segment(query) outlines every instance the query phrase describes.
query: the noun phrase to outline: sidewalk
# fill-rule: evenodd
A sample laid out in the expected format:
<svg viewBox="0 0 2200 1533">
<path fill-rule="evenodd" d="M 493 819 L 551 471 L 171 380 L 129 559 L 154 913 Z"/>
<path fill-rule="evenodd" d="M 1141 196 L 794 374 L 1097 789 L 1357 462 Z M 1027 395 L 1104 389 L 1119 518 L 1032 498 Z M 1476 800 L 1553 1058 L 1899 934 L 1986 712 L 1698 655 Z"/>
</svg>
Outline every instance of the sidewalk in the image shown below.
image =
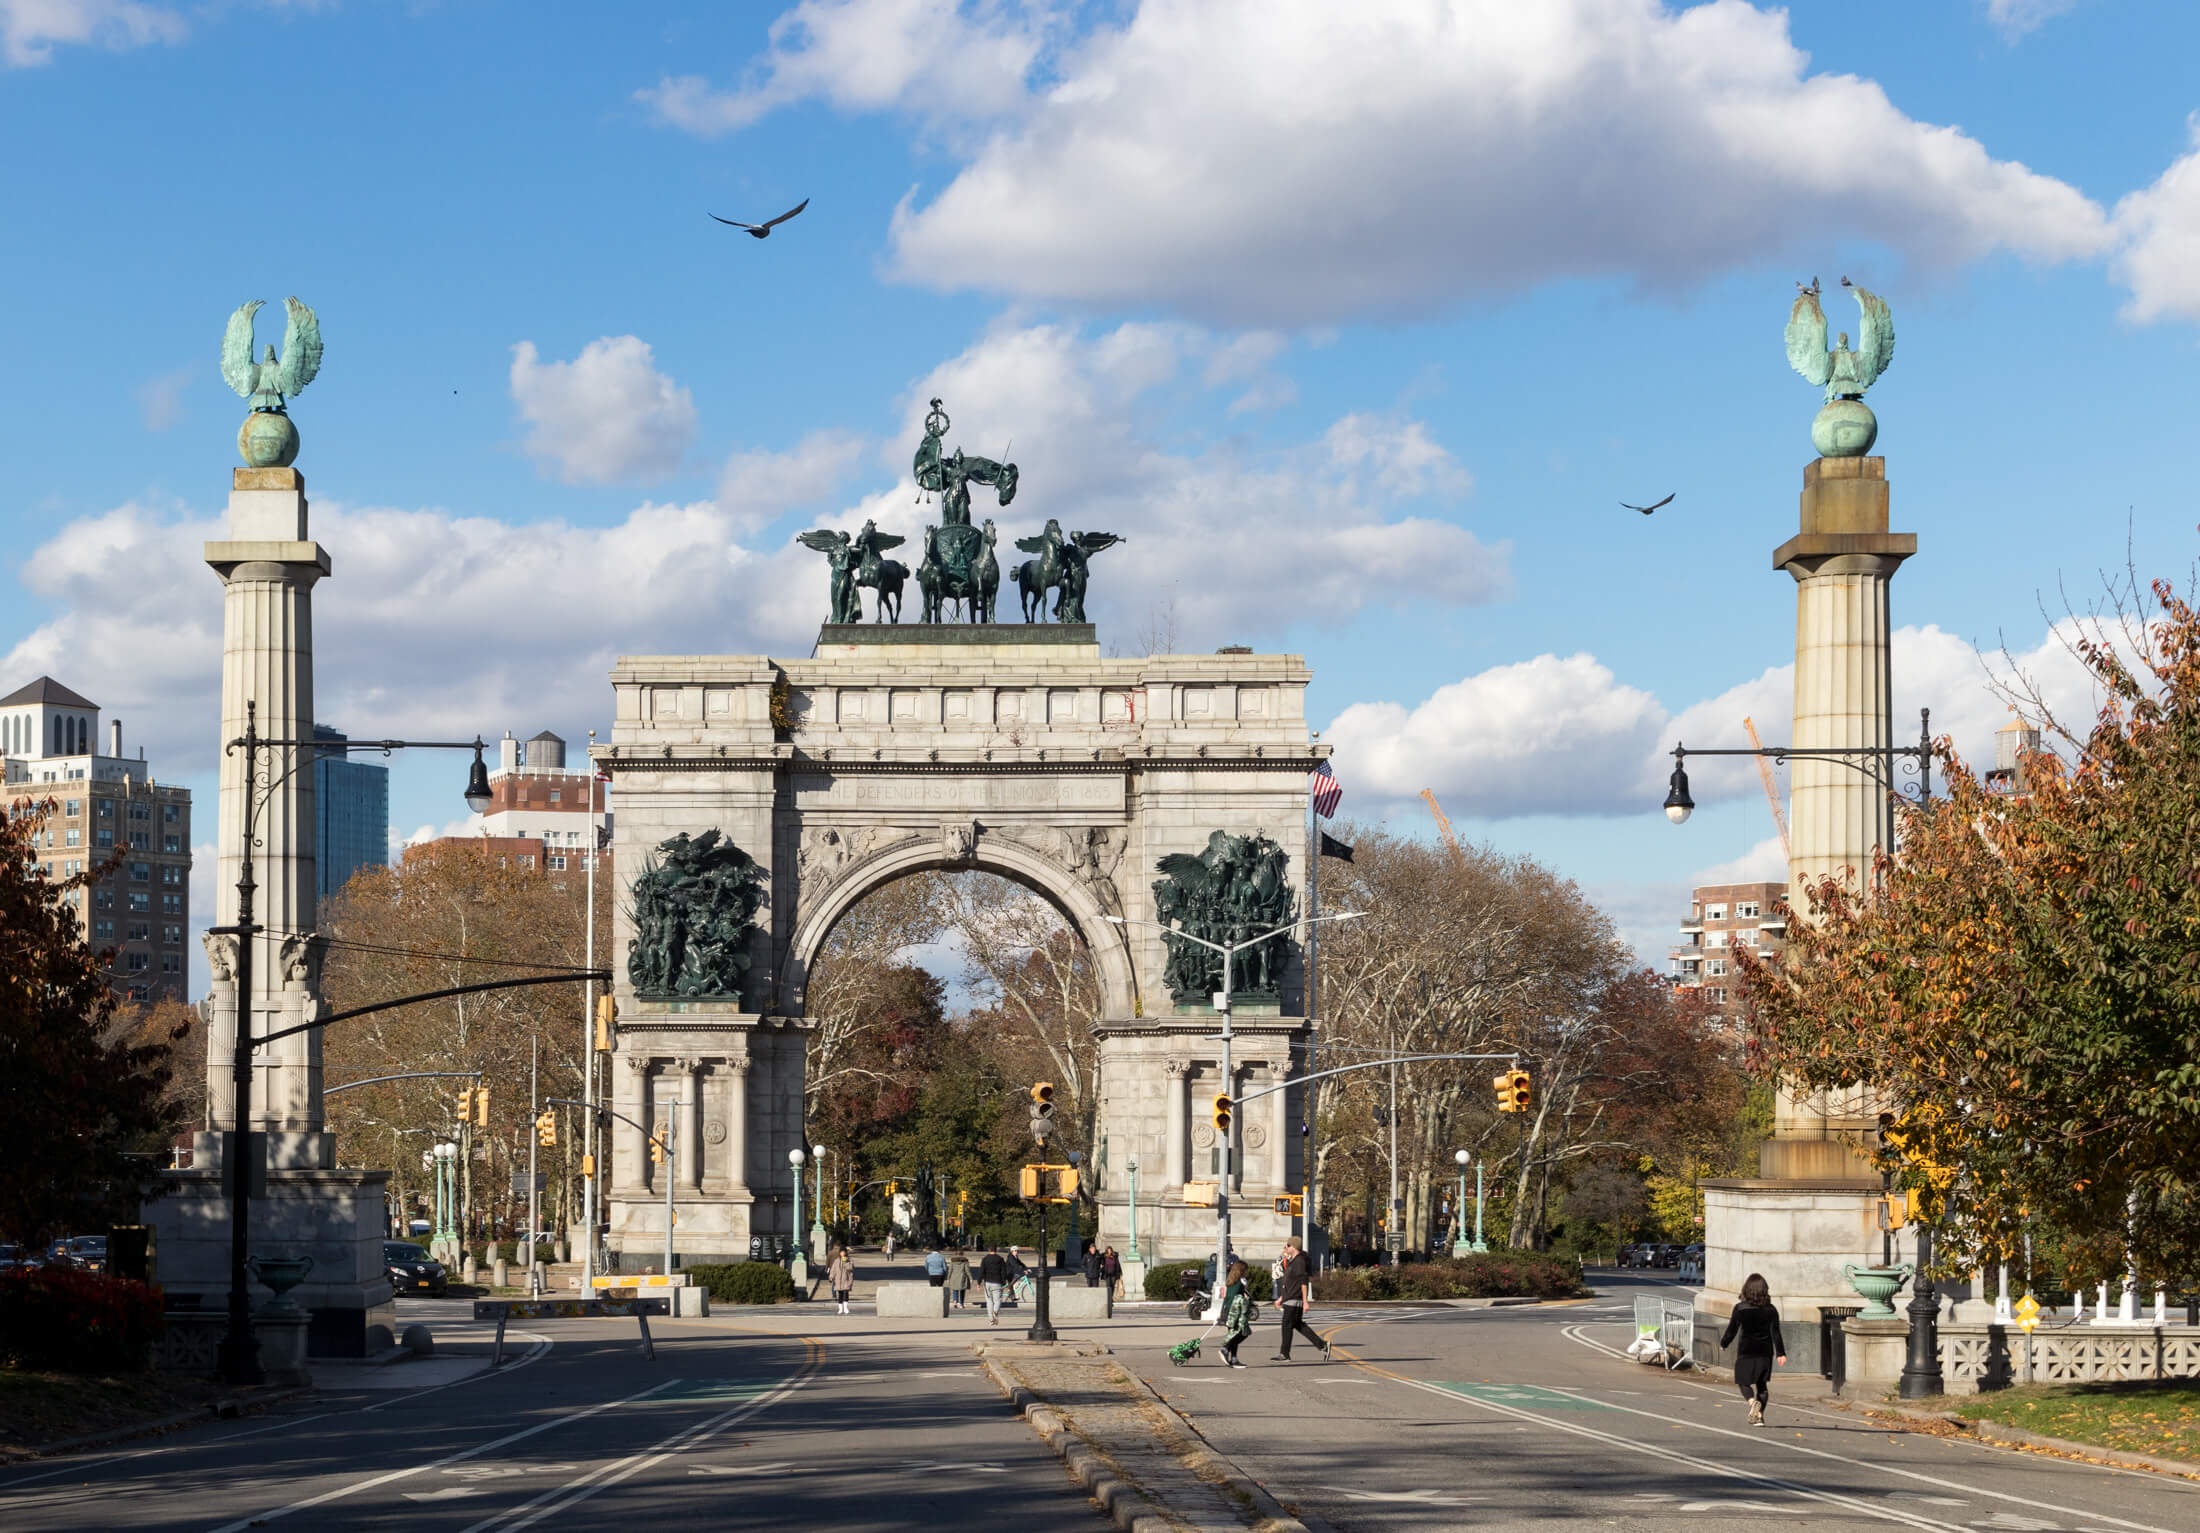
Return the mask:
<svg viewBox="0 0 2200 1533">
<path fill-rule="evenodd" d="M 1222 1458 L 1143 1383 L 1093 1342 L 1046 1346 L 1014 1341 L 981 1342 L 974 1349 L 995 1381 L 1125 1533 L 1208 1532 L 1306 1533 L 1304 1527 L 1234 1465 Z"/>
</svg>

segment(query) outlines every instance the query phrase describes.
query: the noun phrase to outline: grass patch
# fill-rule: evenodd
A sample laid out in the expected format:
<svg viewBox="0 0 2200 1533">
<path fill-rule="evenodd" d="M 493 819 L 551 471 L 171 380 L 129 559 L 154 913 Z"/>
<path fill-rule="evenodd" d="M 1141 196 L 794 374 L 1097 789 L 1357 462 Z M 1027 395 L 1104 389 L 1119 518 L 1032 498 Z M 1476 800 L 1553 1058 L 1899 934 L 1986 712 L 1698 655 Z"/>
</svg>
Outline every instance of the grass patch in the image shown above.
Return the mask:
<svg viewBox="0 0 2200 1533">
<path fill-rule="evenodd" d="M 153 1372 L 102 1376 L 0 1367 L 0 1459 L 70 1438 L 118 1429 L 202 1406 L 222 1392 L 222 1387 L 212 1380 Z"/>
<path fill-rule="evenodd" d="M 2200 1462 L 2200 1379 L 2023 1386 L 1949 1401 L 1952 1411 L 1967 1419 L 1992 1421 L 2046 1436 L 2152 1456 Z"/>
</svg>

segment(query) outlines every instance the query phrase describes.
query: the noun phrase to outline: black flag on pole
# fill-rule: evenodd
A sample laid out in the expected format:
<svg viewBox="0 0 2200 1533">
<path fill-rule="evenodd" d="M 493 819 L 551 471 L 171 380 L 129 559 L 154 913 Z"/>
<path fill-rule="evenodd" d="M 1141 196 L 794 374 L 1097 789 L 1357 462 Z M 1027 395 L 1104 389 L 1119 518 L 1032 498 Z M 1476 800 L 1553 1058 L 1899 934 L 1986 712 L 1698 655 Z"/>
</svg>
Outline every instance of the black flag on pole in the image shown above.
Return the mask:
<svg viewBox="0 0 2200 1533">
<path fill-rule="evenodd" d="M 1319 834 L 1319 854 L 1349 863 L 1353 861 L 1353 846 L 1337 840 L 1324 832 Z"/>
</svg>

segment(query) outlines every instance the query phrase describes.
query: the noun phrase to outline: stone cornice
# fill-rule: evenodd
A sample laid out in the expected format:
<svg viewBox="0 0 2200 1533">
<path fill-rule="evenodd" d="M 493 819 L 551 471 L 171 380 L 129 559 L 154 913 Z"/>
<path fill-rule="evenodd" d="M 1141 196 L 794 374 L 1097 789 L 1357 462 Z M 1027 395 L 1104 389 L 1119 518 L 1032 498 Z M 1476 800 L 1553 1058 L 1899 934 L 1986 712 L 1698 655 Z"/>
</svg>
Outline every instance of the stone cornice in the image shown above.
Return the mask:
<svg viewBox="0 0 2200 1533">
<path fill-rule="evenodd" d="M 668 745 L 651 748 L 618 745 L 597 748 L 592 760 L 604 772 L 771 772 L 792 775 L 1080 775 L 1184 771 L 1221 772 L 1307 768 L 1334 753 L 1331 745 L 1238 745 L 1020 749 L 930 748 L 921 756 L 886 756 L 881 749 L 835 748 L 814 754 L 784 743 L 767 747 L 768 755 L 749 745 Z"/>
</svg>

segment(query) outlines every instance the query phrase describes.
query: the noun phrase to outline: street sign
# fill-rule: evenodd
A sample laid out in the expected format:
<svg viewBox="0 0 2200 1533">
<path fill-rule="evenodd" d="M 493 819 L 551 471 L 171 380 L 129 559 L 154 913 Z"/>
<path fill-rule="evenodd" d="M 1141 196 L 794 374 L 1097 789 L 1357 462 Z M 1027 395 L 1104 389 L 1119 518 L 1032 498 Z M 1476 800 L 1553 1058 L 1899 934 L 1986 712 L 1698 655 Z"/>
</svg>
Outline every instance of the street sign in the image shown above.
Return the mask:
<svg viewBox="0 0 2200 1533">
<path fill-rule="evenodd" d="M 514 1172 L 512 1182 L 514 1194 L 525 1196 L 530 1190 L 530 1175 L 525 1172 Z M 532 1191 L 539 1193 L 547 1191 L 547 1173 L 537 1172 L 532 1175 Z"/>
<path fill-rule="evenodd" d="M 1183 1185 L 1183 1204 L 1189 1207 L 1215 1207 L 1217 1201 L 1218 1183 L 1211 1181 L 1186 1181 Z"/>
<path fill-rule="evenodd" d="M 2026 1294 L 2014 1303 L 2013 1310 L 2020 1328 L 2029 1336 L 2039 1325 L 2041 1307 L 2036 1299 L 2030 1294 Z"/>
</svg>

